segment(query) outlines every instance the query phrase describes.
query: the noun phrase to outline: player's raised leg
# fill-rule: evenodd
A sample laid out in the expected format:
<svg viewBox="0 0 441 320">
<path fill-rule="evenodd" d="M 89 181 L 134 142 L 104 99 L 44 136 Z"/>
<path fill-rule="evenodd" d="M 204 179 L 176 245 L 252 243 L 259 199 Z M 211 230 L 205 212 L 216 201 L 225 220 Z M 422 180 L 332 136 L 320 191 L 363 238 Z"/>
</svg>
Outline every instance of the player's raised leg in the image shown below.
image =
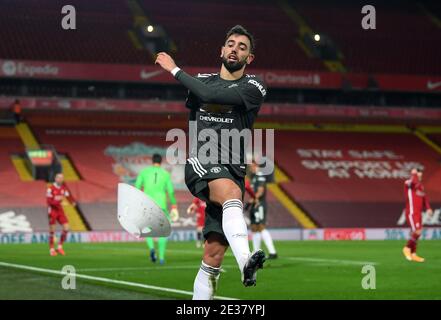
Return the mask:
<svg viewBox="0 0 441 320">
<path fill-rule="evenodd" d="M 221 264 L 228 246 L 222 235 L 212 232 L 208 236 L 205 242 L 203 259 L 198 273 L 194 282 L 193 300 L 212 300 L 215 294 L 221 270 Z"/>
<path fill-rule="evenodd" d="M 255 285 L 256 281 L 256 275 L 257 269 L 262 268 L 265 257 L 263 250 L 259 250 L 251 254 L 249 246 L 247 226 L 243 215 L 242 192 L 238 185 L 230 179 L 222 178 L 209 181 L 210 201 L 215 203 L 222 204 L 222 229 L 235 257 L 242 275 L 242 281 L 245 286 Z"/>
</svg>

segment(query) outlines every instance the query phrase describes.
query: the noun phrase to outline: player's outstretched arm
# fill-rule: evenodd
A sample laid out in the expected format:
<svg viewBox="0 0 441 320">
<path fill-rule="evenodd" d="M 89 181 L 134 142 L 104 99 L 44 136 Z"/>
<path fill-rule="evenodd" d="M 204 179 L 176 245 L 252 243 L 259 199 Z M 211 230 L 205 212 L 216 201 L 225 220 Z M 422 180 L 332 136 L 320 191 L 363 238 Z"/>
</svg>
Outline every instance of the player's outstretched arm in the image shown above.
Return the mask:
<svg viewBox="0 0 441 320">
<path fill-rule="evenodd" d="M 223 89 L 210 87 L 203 82 L 191 76 L 176 66 L 175 61 L 167 54 L 163 52 L 158 54 L 155 64 L 158 64 L 165 70 L 172 73 L 176 79 L 180 82 L 195 95 L 200 98 L 203 102 L 233 105 L 246 105 L 242 97 L 237 90 L 232 90 L 225 88 Z"/>
</svg>

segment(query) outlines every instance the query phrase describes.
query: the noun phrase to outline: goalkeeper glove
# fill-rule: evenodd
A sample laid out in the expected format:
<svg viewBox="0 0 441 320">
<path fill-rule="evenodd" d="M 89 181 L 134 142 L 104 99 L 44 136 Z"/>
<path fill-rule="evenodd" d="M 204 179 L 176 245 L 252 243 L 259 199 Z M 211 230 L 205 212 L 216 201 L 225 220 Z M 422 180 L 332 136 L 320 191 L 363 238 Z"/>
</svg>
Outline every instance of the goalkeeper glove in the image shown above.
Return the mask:
<svg viewBox="0 0 441 320">
<path fill-rule="evenodd" d="M 175 222 L 179 220 L 179 213 L 176 205 L 172 205 L 172 207 L 170 211 L 170 217 L 173 223 L 174 222 Z"/>
</svg>

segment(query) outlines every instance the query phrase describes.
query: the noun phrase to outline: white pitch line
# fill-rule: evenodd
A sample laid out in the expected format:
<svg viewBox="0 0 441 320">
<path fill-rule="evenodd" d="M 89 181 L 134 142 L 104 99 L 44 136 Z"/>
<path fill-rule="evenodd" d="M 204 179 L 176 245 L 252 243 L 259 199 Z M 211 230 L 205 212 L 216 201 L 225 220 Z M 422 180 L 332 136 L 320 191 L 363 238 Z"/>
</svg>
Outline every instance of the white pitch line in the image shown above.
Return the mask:
<svg viewBox="0 0 441 320">
<path fill-rule="evenodd" d="M 302 261 L 310 262 L 325 263 L 341 264 L 352 265 L 378 265 L 378 263 L 377 262 L 363 261 L 350 260 L 330 259 L 317 258 L 303 257 L 286 257 L 285 259 L 291 260 Z"/>
<path fill-rule="evenodd" d="M 138 271 L 161 270 L 182 269 L 193 269 L 198 270 L 200 266 L 180 266 L 182 267 L 174 266 L 170 266 L 168 267 L 122 267 L 102 268 L 85 268 L 77 269 L 75 270 L 83 272 L 88 271 Z"/>
<path fill-rule="evenodd" d="M 107 283 L 111 283 L 123 285 L 132 287 L 136 287 L 165 292 L 175 293 L 189 296 L 193 296 L 193 292 L 189 291 L 175 289 L 149 285 L 144 284 L 125 281 L 106 278 L 92 276 L 80 274 L 75 274 L 75 278 L 85 279 Z M 50 269 L 41 268 L 24 265 L 15 264 L 3 262 L 0 261 L 0 266 L 8 267 L 18 269 L 33 271 L 52 274 L 61 275 L 65 276 L 67 274 L 61 271 Z M 214 299 L 225 300 L 239 300 L 235 298 L 219 296 L 215 296 Z"/>
<path fill-rule="evenodd" d="M 200 267 L 200 265 L 183 265 L 181 266 L 169 266 L 147 267 L 123 267 L 101 268 L 85 268 L 75 269 L 78 271 L 83 271 L 81 272 L 88 271 L 141 271 L 149 271 L 153 270 L 155 271 L 168 270 L 172 270 L 189 269 L 198 270 Z M 229 267 L 233 268 L 236 266 L 230 265 L 224 265 L 221 267 Z"/>
</svg>

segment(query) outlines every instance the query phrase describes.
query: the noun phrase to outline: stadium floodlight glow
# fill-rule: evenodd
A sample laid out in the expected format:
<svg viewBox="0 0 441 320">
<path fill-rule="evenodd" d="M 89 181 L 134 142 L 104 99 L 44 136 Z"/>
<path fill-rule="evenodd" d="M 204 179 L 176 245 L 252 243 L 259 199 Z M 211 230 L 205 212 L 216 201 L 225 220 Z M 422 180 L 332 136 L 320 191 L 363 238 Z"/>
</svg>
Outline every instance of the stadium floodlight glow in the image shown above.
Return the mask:
<svg viewBox="0 0 441 320">
<path fill-rule="evenodd" d="M 146 29 L 147 29 L 147 31 L 151 33 L 152 31 L 153 33 L 154 27 L 152 25 L 148 25 Z"/>
<path fill-rule="evenodd" d="M 315 34 L 314 36 L 314 40 L 317 42 L 319 42 L 321 38 L 319 34 Z"/>
<path fill-rule="evenodd" d="M 168 237 L 171 232 L 171 226 L 169 221 L 162 210 L 153 200 L 140 190 L 132 186 L 125 183 L 118 183 L 118 196 L 117 213 L 118 219 L 122 227 L 129 233 L 138 238 L 147 237 Z"/>
</svg>

